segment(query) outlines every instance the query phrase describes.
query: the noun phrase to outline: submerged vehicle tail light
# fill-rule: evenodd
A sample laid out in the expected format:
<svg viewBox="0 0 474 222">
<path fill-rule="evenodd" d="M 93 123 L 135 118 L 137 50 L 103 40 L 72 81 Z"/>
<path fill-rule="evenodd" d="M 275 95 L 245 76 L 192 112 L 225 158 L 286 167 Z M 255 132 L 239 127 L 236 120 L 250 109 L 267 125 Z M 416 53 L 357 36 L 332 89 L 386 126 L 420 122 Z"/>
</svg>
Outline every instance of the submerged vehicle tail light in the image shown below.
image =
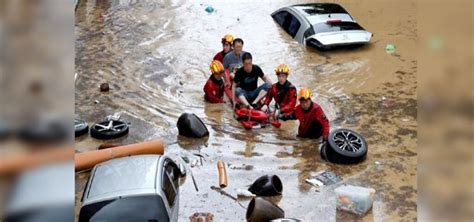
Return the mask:
<svg viewBox="0 0 474 222">
<path fill-rule="evenodd" d="M 325 23 L 330 24 L 334 24 L 342 22 L 341 20 L 329 20 Z"/>
</svg>

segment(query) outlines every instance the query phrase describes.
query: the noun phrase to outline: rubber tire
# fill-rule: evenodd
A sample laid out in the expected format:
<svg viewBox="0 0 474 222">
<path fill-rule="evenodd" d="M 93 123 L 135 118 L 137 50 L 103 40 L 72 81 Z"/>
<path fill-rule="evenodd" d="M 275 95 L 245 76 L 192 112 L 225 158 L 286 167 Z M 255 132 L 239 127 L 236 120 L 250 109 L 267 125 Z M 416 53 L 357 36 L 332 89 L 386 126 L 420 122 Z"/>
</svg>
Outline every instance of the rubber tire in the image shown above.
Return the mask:
<svg viewBox="0 0 474 222">
<path fill-rule="evenodd" d="M 89 129 L 89 127 L 85 121 L 83 121 L 85 120 L 75 119 L 75 137 L 79 137 L 88 133 Z M 76 121 L 78 122 L 76 125 Z"/>
<path fill-rule="evenodd" d="M 95 124 L 91 126 L 90 130 L 90 134 L 93 138 L 105 140 L 118 138 L 124 136 L 128 134 L 129 130 L 128 124 L 124 122 L 116 120 L 113 120 L 113 125 L 125 124 L 125 127 L 120 130 L 115 132 L 116 131 L 99 132 L 97 128 L 96 124 L 104 125 L 108 125 L 109 121 L 103 121 Z"/>
<path fill-rule="evenodd" d="M 320 145 L 321 147 L 320 151 L 320 155 L 322 159 L 328 161 L 326 151 L 328 144 L 327 146 L 327 142 L 324 142 L 326 143 Z"/>
<path fill-rule="evenodd" d="M 365 160 L 368 150 L 367 144 L 363 136 L 351 130 L 347 129 L 341 129 L 334 130 L 334 131 L 330 133 L 326 147 L 323 147 L 321 151 L 325 153 L 325 159 L 331 162 L 338 164 L 356 164 L 361 162 Z M 361 148 L 356 152 L 352 152 L 340 149 L 334 141 L 334 135 L 342 131 L 349 132 L 354 135 L 360 138 L 362 142 Z"/>
<path fill-rule="evenodd" d="M 31 125 L 23 128 L 18 131 L 17 137 L 21 140 L 28 143 L 39 144 L 53 144 L 63 142 L 67 140 L 70 132 L 70 126 L 65 122 L 61 120 L 53 120 L 51 121 L 41 121 L 31 122 Z"/>
<path fill-rule="evenodd" d="M 9 125 L 2 121 L 0 121 L 0 140 L 3 140 L 8 138 L 12 133 Z"/>
</svg>

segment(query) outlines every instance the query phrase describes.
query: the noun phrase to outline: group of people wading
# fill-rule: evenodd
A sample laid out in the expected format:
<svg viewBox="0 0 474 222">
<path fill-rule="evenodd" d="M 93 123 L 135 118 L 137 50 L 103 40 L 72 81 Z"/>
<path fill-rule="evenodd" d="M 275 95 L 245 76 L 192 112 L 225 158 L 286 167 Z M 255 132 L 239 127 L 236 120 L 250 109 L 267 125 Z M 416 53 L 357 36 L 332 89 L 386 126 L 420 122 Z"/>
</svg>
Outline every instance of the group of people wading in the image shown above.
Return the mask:
<svg viewBox="0 0 474 222">
<path fill-rule="evenodd" d="M 222 45 L 223 49 L 215 55 L 210 65 L 210 69 L 211 75 L 204 86 L 205 100 L 211 103 L 224 103 L 224 87 L 228 87 L 232 86 L 232 93 L 239 106 L 245 108 L 266 111 L 270 111 L 270 103 L 274 100 L 275 118 L 280 119 L 284 121 L 297 119 L 299 121 L 298 136 L 305 138 L 318 138 L 322 136 L 324 142 L 327 140 L 329 133 L 329 122 L 320 106 L 316 102 L 312 101 L 312 94 L 310 89 L 302 87 L 298 90 L 288 79 L 290 73 L 288 65 L 282 64 L 278 65 L 275 70 L 275 74 L 279 81 L 273 84 L 269 75 L 265 75 L 261 68 L 257 65 L 253 64 L 252 54 L 243 50 L 244 41 L 239 38 L 235 38 L 231 35 L 225 35 L 222 39 Z M 230 71 L 230 77 L 227 82 L 224 77 L 226 68 Z M 258 86 L 258 79 L 265 81 L 262 85 Z"/>
</svg>

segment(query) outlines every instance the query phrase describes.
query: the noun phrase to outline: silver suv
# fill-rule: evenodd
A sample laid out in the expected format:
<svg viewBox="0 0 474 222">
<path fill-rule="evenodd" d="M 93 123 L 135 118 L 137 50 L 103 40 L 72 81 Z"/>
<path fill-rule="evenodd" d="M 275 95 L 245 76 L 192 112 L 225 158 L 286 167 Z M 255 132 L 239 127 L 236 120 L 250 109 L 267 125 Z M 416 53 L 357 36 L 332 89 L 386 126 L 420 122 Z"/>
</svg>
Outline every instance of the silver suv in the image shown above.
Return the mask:
<svg viewBox="0 0 474 222">
<path fill-rule="evenodd" d="M 177 221 L 179 204 L 179 192 L 180 178 L 185 175 L 185 171 L 182 165 L 177 165 L 173 160 L 166 156 L 154 155 L 141 155 L 116 159 L 96 165 L 92 171 L 84 191 L 83 198 L 83 203 L 79 215 L 79 221 L 154 221 L 158 222 L 167 221 Z"/>
</svg>

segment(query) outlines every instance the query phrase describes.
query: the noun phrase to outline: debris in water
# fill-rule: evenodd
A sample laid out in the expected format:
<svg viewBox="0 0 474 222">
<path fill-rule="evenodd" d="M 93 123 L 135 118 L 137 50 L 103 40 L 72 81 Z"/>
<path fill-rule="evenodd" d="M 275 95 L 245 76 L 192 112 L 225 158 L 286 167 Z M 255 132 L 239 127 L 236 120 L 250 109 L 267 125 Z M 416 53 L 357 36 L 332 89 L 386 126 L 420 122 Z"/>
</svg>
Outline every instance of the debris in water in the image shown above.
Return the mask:
<svg viewBox="0 0 474 222">
<path fill-rule="evenodd" d="M 193 183 L 196 190 L 198 193 L 199 190 L 197 186 L 197 184 L 194 176 L 190 168 L 189 171 L 190 172 Z"/>
<path fill-rule="evenodd" d="M 325 171 L 321 173 L 320 173 L 315 176 L 305 179 L 305 183 L 306 182 L 314 186 L 319 187 L 330 185 L 334 184 L 340 181 L 342 181 L 342 177 L 341 177 L 337 175 L 333 172 L 329 171 Z"/>
<path fill-rule="evenodd" d="M 195 213 L 189 217 L 190 221 L 191 222 L 213 222 L 213 217 L 215 216 L 211 213 L 197 213 L 197 212 Z"/>
<path fill-rule="evenodd" d="M 189 165 L 193 168 L 198 165 L 198 159 L 194 159 L 191 161 L 191 165 Z"/>
<path fill-rule="evenodd" d="M 216 10 L 211 6 L 207 6 L 205 9 L 205 11 L 209 13 L 212 13 Z"/>
<path fill-rule="evenodd" d="M 281 195 L 283 189 L 283 185 L 281 180 L 280 179 L 277 175 L 265 175 L 260 177 L 256 180 L 254 182 L 248 189 L 251 192 L 257 195 L 258 196 L 272 196 Z"/>
<path fill-rule="evenodd" d="M 240 197 L 256 197 L 256 195 L 247 190 L 241 189 L 237 189 L 236 192 L 237 192 L 237 196 Z"/>
<path fill-rule="evenodd" d="M 219 185 L 222 189 L 223 188 L 227 187 L 227 176 L 224 162 L 221 160 L 220 159 L 217 163 L 217 165 L 219 176 Z"/>
<path fill-rule="evenodd" d="M 109 91 L 110 88 L 108 83 L 104 83 L 100 84 L 100 90 L 101 92 L 105 92 Z"/>
<path fill-rule="evenodd" d="M 321 181 L 318 180 L 313 178 L 314 179 L 305 179 L 305 183 L 306 182 L 316 187 L 320 187 L 324 185 Z"/>
<path fill-rule="evenodd" d="M 236 201 L 237 201 L 237 198 L 231 195 L 220 188 L 215 186 L 213 186 L 209 187 L 213 190 L 214 190 L 220 193 L 221 194 L 226 196 Z"/>
<path fill-rule="evenodd" d="M 29 86 L 30 92 L 34 94 L 38 94 L 42 92 L 44 87 L 43 88 L 43 84 L 39 81 L 32 81 Z"/>
<path fill-rule="evenodd" d="M 385 48 L 385 51 L 388 53 L 394 53 L 396 49 L 396 46 L 393 44 L 387 44 Z"/>
<path fill-rule="evenodd" d="M 349 185 L 345 185 L 335 189 L 337 204 L 337 208 L 341 210 L 347 211 L 361 216 L 365 214 L 372 208 L 375 191 L 373 188 L 368 188 L 356 186 Z"/>
<path fill-rule="evenodd" d="M 185 163 L 190 163 L 190 161 L 188 157 L 184 156 L 181 157 Z"/>
</svg>

